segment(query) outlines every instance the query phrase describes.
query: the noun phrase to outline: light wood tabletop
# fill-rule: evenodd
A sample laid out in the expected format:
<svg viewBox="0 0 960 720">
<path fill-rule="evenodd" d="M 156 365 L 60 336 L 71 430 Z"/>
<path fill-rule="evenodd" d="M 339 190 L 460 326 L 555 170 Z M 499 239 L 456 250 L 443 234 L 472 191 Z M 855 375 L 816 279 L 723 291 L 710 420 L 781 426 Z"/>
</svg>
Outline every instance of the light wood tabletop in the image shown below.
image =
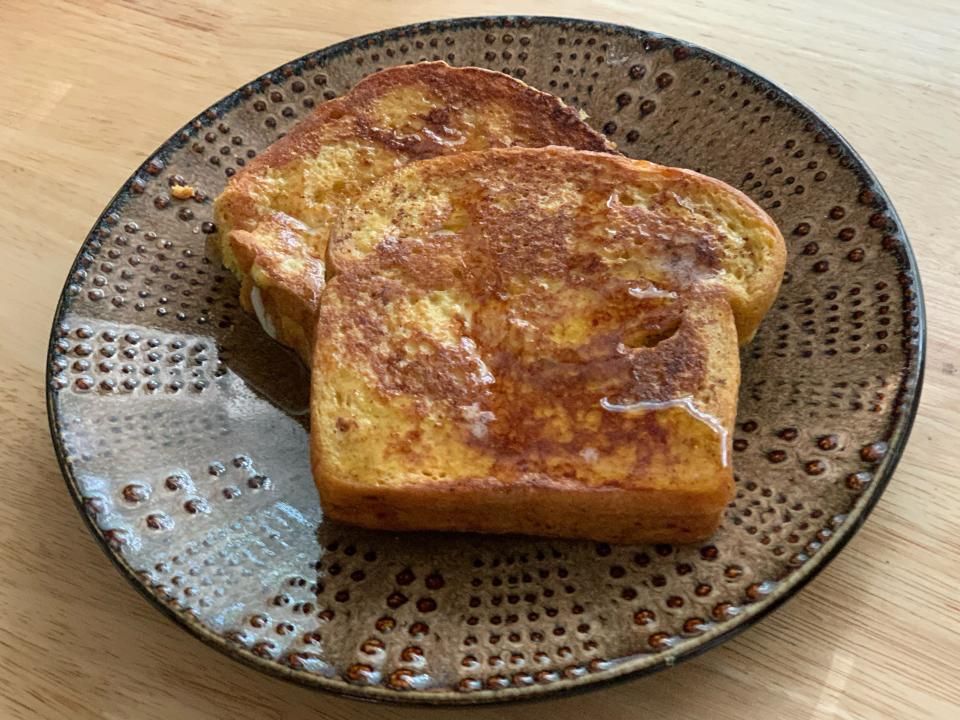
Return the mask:
<svg viewBox="0 0 960 720">
<path fill-rule="evenodd" d="M 413 21 L 485 13 L 518 12 L 596 18 L 672 34 L 724 53 L 765 75 L 820 111 L 862 154 L 891 195 L 918 256 L 927 303 L 929 338 L 923 399 L 909 446 L 886 493 L 861 532 L 824 572 L 785 607 L 729 643 L 671 670 L 569 698 L 469 711 L 478 719 L 528 716 L 628 718 L 960 718 L 960 310 L 959 194 L 952 185 L 960 162 L 960 28 L 954 0 L 813 0 L 809 2 L 565 0 L 488 1 L 292 0 L 252 1 L 166 0 L 162 2 L 5 0 L 0 6 L 0 62 L 7 87 L 0 115 L 0 245 L 7 274 L 0 290 L 0 406 L 2 410 L 0 536 L 0 718 L 28 718 L 377 718 L 454 717 L 465 710 L 428 710 L 358 703 L 269 678 L 201 644 L 165 618 L 120 576 L 87 531 L 67 493 L 51 447 L 44 405 L 43 367 L 49 328 L 64 277 L 88 228 L 131 170 L 193 114 L 252 78 L 292 58 L 351 36 Z"/>
</svg>

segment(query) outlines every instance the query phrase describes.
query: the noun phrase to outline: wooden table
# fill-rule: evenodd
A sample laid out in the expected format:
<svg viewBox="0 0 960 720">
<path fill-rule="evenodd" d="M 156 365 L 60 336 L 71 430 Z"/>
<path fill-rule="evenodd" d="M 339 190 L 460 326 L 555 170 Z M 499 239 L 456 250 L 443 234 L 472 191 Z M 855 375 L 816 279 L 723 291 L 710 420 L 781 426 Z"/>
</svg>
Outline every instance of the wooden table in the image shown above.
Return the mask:
<svg viewBox="0 0 960 720">
<path fill-rule="evenodd" d="M 93 220 L 134 166 L 195 112 L 270 67 L 341 39 L 387 26 L 446 16 L 518 11 L 605 19 L 684 37 L 736 58 L 790 90 L 822 112 L 858 149 L 886 185 L 910 234 L 922 269 L 930 329 L 924 398 L 911 441 L 891 486 L 863 530 L 825 572 L 776 615 L 718 649 L 667 672 L 572 698 L 477 710 L 472 717 L 635 718 L 960 718 L 960 319 L 960 199 L 955 180 L 960 161 L 960 25 L 953 0 L 830 0 L 771 4 L 677 0 L 669 3 L 571 0 L 513 2 L 297 0 L 215 2 L 208 0 L 38 2 L 6 0 L 0 6 L 0 63 L 6 88 L 0 114 L 0 223 L 5 274 L 0 305 L 0 403 L 4 419 L 0 447 L 0 716 L 66 718 L 411 718 L 456 716 L 457 712 L 359 704 L 268 678 L 209 649 L 166 620 L 115 571 L 92 539 L 69 499 L 51 449 L 44 408 L 42 370 L 52 312 L 72 258 Z"/>
</svg>

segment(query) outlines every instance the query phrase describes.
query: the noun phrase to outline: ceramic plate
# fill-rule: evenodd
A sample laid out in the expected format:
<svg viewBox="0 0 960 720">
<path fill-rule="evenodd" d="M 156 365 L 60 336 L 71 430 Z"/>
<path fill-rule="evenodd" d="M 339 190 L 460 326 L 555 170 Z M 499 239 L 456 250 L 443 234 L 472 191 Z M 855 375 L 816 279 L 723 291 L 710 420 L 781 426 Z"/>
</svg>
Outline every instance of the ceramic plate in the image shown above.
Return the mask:
<svg viewBox="0 0 960 720">
<path fill-rule="evenodd" d="M 48 361 L 48 405 L 54 442 L 67 483 L 93 532 L 125 575 L 172 619 L 232 657 L 306 685 L 359 697 L 437 703 L 472 703 L 540 696 L 664 668 L 716 644 L 763 616 L 798 590 L 841 549 L 876 503 L 904 446 L 917 403 L 923 362 L 924 318 L 917 266 L 889 198 L 852 148 L 815 113 L 764 78 L 723 57 L 688 43 L 641 30 L 587 21 L 529 17 L 492 17 L 426 23 L 368 35 L 312 53 L 264 75 L 197 115 L 131 175 L 87 236 L 66 282 L 54 322 Z M 377 533 L 325 522 L 307 464 L 307 374 L 294 357 L 271 342 L 239 307 L 233 277 L 204 255 L 205 237 L 213 232 L 211 201 L 233 173 L 315 108 L 379 68 L 427 59 L 499 69 L 587 111 L 591 122 L 630 156 L 696 169 L 739 187 L 771 214 L 787 237 L 789 260 L 780 295 L 753 344 L 742 351 L 742 386 L 734 446 L 736 495 L 716 536 L 701 546 L 623 546 L 530 538 Z M 171 200 L 169 187 L 178 175 L 203 192 L 191 201 Z"/>
</svg>

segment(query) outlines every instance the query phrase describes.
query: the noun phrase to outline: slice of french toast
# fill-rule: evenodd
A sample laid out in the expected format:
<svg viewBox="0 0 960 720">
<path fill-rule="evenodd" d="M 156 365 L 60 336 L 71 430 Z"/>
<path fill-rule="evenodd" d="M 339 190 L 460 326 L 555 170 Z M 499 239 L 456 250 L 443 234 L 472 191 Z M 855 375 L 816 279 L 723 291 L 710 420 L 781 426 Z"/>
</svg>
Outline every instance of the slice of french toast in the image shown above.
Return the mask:
<svg viewBox="0 0 960 720">
<path fill-rule="evenodd" d="M 215 203 L 218 251 L 225 265 L 241 280 L 241 303 L 248 312 L 255 312 L 267 333 L 292 348 L 309 364 L 318 302 L 325 278 L 324 261 L 330 226 L 344 207 L 377 179 L 410 161 L 467 151 L 516 146 L 568 145 L 582 149 L 613 152 L 615 147 L 582 121 L 577 111 L 564 105 L 557 97 L 536 90 L 503 74 L 477 68 L 454 68 L 442 62 L 430 62 L 387 69 L 368 76 L 345 95 L 321 104 L 313 113 L 233 176 Z"/>
<path fill-rule="evenodd" d="M 567 536 L 619 542 L 688 542 L 711 535 L 734 488 L 729 454 L 739 380 L 738 337 L 750 338 L 776 292 L 783 269 L 783 241 L 772 222 L 749 199 L 720 182 L 692 173 L 610 155 L 560 148 L 516 149 L 461 154 L 410 164 L 368 189 L 341 218 L 331 238 L 329 257 L 334 276 L 325 289 L 318 319 L 312 383 L 311 441 L 313 469 L 325 513 L 333 518 L 380 529 L 429 529 Z"/>
<path fill-rule="evenodd" d="M 381 183 L 343 213 L 333 230 L 328 252 L 329 274 L 336 274 L 373 252 L 380 252 L 385 238 L 414 236 L 428 228 L 433 232 L 461 232 L 470 226 L 470 197 L 490 197 L 499 211 L 514 219 L 530 210 L 525 227 L 532 232 L 544 212 L 537 205 L 542 199 L 555 214 L 548 223 L 578 215 L 577 230 L 608 241 L 592 249 L 615 273 L 628 278 L 640 273 L 675 290 L 697 283 L 722 288 L 733 310 L 741 346 L 751 341 L 779 291 L 787 256 L 782 235 L 773 220 L 743 193 L 713 178 L 689 170 L 661 166 L 645 161 L 557 147 L 528 152 L 518 149 L 471 156 L 454 169 L 453 160 L 406 169 L 395 181 Z M 448 175 L 463 172 L 459 180 Z M 430 188 L 426 194 L 418 182 Z"/>
</svg>

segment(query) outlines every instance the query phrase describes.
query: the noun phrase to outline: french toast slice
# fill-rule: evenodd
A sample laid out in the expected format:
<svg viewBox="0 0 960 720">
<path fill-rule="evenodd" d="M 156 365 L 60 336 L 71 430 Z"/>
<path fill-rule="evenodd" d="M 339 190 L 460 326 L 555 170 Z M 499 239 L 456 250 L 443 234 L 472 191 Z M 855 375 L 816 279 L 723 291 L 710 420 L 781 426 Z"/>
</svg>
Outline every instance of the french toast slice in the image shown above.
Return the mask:
<svg viewBox="0 0 960 720">
<path fill-rule="evenodd" d="M 454 170 L 449 161 L 409 169 L 392 183 L 380 183 L 352 207 L 345 210 L 332 231 L 327 258 L 331 275 L 342 271 L 372 252 L 380 252 L 384 238 L 413 236 L 425 230 L 460 232 L 472 222 L 464 198 L 477 193 L 493 197 L 502 212 L 522 213 L 540 200 L 557 206 L 557 218 L 577 213 L 583 218 L 577 229 L 609 240 L 605 246 L 593 249 L 617 273 L 626 278 L 641 270 L 652 280 L 675 290 L 696 283 L 722 288 L 732 308 L 741 346 L 750 342 L 778 293 L 787 257 L 783 237 L 773 220 L 747 196 L 723 182 L 690 170 L 656 165 L 646 161 L 557 147 L 527 152 L 520 148 L 471 156 Z M 466 175 L 459 183 L 447 176 L 459 171 Z M 430 196 L 423 196 L 418 182 L 431 187 Z M 523 196 L 520 188 L 529 190 L 529 198 Z"/>
<path fill-rule="evenodd" d="M 368 76 L 342 97 L 328 101 L 233 176 L 215 203 L 215 219 L 218 230 L 217 249 L 225 265 L 241 280 L 241 303 L 248 312 L 254 312 L 268 334 L 296 350 L 309 365 L 317 307 L 325 276 L 324 260 L 331 223 L 343 208 L 375 180 L 410 161 L 473 150 L 515 146 L 568 145 L 583 149 L 614 152 L 614 146 L 583 122 L 577 112 L 552 95 L 534 89 L 503 74 L 477 68 L 456 68 L 439 61 L 386 69 Z"/>
<path fill-rule="evenodd" d="M 764 213 L 734 189 L 696 174 L 614 156 L 560 148 L 516 149 L 459 154 L 410 164 L 370 188 L 341 217 L 328 250 L 334 276 L 326 286 L 319 314 L 312 379 L 311 461 L 325 514 L 333 518 L 373 528 L 450 530 L 576 537 L 615 542 L 687 542 L 708 537 L 716 528 L 733 489 L 730 447 L 739 381 L 738 335 L 749 337 L 772 300 L 782 272 L 782 238 Z"/>
</svg>

